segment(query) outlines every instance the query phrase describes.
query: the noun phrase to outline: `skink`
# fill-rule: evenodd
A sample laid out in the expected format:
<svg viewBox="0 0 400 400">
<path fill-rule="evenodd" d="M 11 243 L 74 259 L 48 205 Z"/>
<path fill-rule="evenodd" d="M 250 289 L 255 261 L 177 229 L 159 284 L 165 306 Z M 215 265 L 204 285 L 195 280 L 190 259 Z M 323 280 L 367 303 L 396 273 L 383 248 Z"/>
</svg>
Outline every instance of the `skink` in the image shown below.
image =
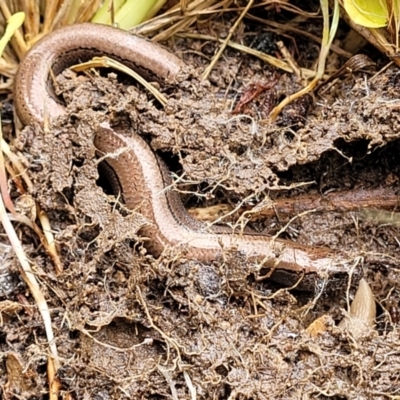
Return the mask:
<svg viewBox="0 0 400 400">
<path fill-rule="evenodd" d="M 146 246 L 155 256 L 159 256 L 166 248 L 174 248 L 181 253 L 183 259 L 192 259 L 207 263 L 221 259 L 225 251 L 229 249 L 239 252 L 247 262 L 252 263 L 256 269 L 267 268 L 273 270 L 272 279 L 289 286 L 302 279 L 299 289 L 313 289 L 317 277 L 328 277 L 334 288 L 347 281 L 350 265 L 345 256 L 329 249 L 302 245 L 289 241 L 272 239 L 265 235 L 250 233 L 233 233 L 228 227 L 210 227 L 190 217 L 177 193 L 166 189 L 171 183 L 170 174 L 164 163 L 137 133 L 127 132 L 126 136 L 116 132 L 104 123 L 94 134 L 94 144 L 99 155 L 106 155 L 122 148 L 126 149 L 117 158 L 106 157 L 104 166 L 111 184 L 128 208 L 139 211 L 151 223 L 141 229 L 140 234 L 150 239 Z M 164 84 L 173 84 L 177 76 L 185 67 L 184 62 L 160 46 L 116 28 L 103 25 L 86 23 L 64 27 L 44 37 L 29 52 L 21 63 L 15 79 L 15 109 L 23 124 L 44 123 L 45 110 L 51 119 L 65 113 L 65 108 L 53 92 L 51 82 L 51 73 L 55 76 L 73 64 L 87 61 L 95 56 L 107 56 L 115 59 L 142 74 L 150 81 L 158 81 Z"/>
</svg>

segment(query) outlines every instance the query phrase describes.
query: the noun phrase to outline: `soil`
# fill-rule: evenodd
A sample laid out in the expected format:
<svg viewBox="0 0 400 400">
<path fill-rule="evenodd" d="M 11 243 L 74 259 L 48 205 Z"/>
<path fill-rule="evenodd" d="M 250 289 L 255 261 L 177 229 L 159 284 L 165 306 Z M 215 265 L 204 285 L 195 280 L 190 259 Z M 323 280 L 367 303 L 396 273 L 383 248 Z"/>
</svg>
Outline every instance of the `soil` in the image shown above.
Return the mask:
<svg viewBox="0 0 400 400">
<path fill-rule="evenodd" d="M 35 126 L 26 128 L 15 144 L 27 159 L 34 189 L 30 194 L 48 215 L 65 272 L 57 276 L 51 260 L 29 227 L 18 227 L 25 249 L 34 265 L 50 310 L 62 367 L 57 373 L 63 391 L 72 393 L 73 398 L 114 399 L 294 399 L 307 398 L 358 399 L 384 399 L 398 396 L 400 361 L 398 319 L 399 293 L 399 220 L 393 200 L 388 207 L 384 200 L 399 194 L 400 113 L 397 97 L 400 83 L 395 67 L 372 77 L 373 72 L 354 73 L 338 81 L 322 95 L 304 99 L 288 107 L 274 123 L 265 117 L 278 100 L 304 86 L 294 75 L 276 73 L 257 59 L 228 49 L 207 80 L 199 79 L 207 60 L 184 50 L 195 44 L 180 39 L 171 49 L 191 65 L 176 86 L 159 89 L 169 98 L 165 109 L 141 88 L 109 71 L 100 76 L 91 73 L 78 77 L 68 71 L 57 79 L 69 112 L 55 122 L 47 133 Z M 329 291 L 319 285 L 314 292 L 290 291 L 238 263 L 236 254 L 228 254 L 225 261 L 205 265 L 192 260 L 183 260 L 171 251 L 157 259 L 145 250 L 138 232 L 147 221 L 138 213 L 119 210 L 99 171 L 92 137 L 100 121 L 110 121 L 118 130 L 142 135 L 170 168 L 188 208 L 204 208 L 224 204 L 229 209 L 271 208 L 271 203 L 293 199 L 300 205 L 308 199 L 347 194 L 350 202 L 361 196 L 355 207 L 308 207 L 308 212 L 276 213 L 247 223 L 254 230 L 312 246 L 324 246 L 346 254 L 369 282 L 378 304 L 377 324 L 357 338 L 339 326 L 357 287 L 356 281 Z M 2 258 L 11 268 L 0 304 L 2 315 L 0 380 L 4 398 L 44 398 L 48 349 L 42 321 L 27 288 L 18 279 L 18 262 L 8 250 Z M 242 97 L 257 84 L 271 86 L 240 110 L 239 114 L 232 113 Z M 220 217 L 218 223 L 237 223 L 238 213 Z M 308 327 L 317 320 L 324 326 L 315 336 Z M 375 193 L 367 208 L 363 207 L 363 193 Z M 203 54 L 214 51 L 206 45 Z"/>
</svg>

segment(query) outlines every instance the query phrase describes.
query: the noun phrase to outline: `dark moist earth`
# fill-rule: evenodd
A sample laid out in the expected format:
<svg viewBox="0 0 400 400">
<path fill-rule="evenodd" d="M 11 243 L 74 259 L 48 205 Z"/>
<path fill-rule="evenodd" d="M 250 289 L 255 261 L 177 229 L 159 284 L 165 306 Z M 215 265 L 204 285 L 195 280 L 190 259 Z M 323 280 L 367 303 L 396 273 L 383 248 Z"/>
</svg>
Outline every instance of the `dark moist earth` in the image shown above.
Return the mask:
<svg viewBox="0 0 400 400">
<path fill-rule="evenodd" d="M 35 185 L 32 195 L 49 217 L 65 273 L 56 276 L 53 263 L 28 227 L 17 227 L 49 305 L 62 367 L 58 374 L 62 389 L 73 393 L 73 398 L 110 399 L 289 399 L 312 398 L 354 399 L 386 399 L 399 393 L 400 343 L 397 321 L 399 298 L 399 231 L 395 205 L 388 212 L 372 210 L 320 210 L 259 219 L 250 224 L 252 228 L 311 246 L 326 246 L 345 253 L 350 260 L 358 261 L 355 271 L 363 271 L 379 303 L 376 327 L 356 338 L 338 327 L 357 285 L 326 292 L 323 283 L 312 293 L 283 290 L 271 281 L 258 279 L 262 274 L 229 252 L 224 261 L 208 265 L 183 260 L 172 250 L 157 260 L 142 247 L 137 232 L 146 221 L 137 213 L 121 211 L 99 176 L 92 138 L 100 121 L 110 121 L 117 129 L 141 134 L 162 157 L 180 180 L 177 189 L 181 190 L 188 207 L 205 207 L 220 204 L 250 207 L 289 197 L 323 195 L 386 188 L 396 197 L 399 185 L 399 82 L 397 70 L 390 70 L 369 81 L 370 74 L 356 74 L 331 87 L 325 95 L 290 106 L 274 124 L 262 119 L 278 99 L 302 87 L 293 76 L 282 74 L 274 87 L 243 108 L 240 115 L 231 112 L 251 83 L 268 83 L 273 78 L 266 65 L 229 50 L 206 82 L 199 81 L 196 70 L 187 72 L 176 87 L 161 88 L 170 101 L 164 109 L 142 89 L 111 74 L 103 77 L 85 76 L 78 79 L 70 73 L 58 79 L 70 112 L 44 133 L 34 126 L 25 130 L 17 143 L 30 164 L 29 174 Z M 0 302 L 2 312 L 0 380 L 5 398 L 41 398 L 47 389 L 46 370 L 48 350 L 42 319 L 27 288 L 20 284 Z M 314 337 L 306 328 L 321 316 L 322 332 Z M 17 261 L 4 249 L 4 263 L 17 273 Z M 186 55 L 189 66 L 203 63 Z M 234 223 L 239 219 L 226 217 L 221 222 Z"/>
</svg>

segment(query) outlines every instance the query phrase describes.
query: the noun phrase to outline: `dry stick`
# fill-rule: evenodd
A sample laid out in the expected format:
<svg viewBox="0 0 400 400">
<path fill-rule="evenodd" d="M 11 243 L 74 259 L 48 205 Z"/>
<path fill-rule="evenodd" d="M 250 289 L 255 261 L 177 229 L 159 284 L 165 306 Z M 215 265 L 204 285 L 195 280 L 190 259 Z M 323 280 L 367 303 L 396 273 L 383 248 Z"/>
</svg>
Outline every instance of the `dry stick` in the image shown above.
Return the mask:
<svg viewBox="0 0 400 400">
<path fill-rule="evenodd" d="M 342 212 L 359 211 L 362 218 L 371 220 L 372 217 L 379 217 L 376 222 L 383 223 L 397 223 L 397 213 L 392 214 L 391 219 L 387 218 L 385 213 L 377 215 L 380 210 L 396 210 L 400 205 L 400 200 L 397 191 L 391 188 L 387 188 L 361 189 L 339 192 L 332 192 L 325 195 L 315 195 L 317 194 L 304 195 L 288 198 L 283 197 L 267 201 L 267 207 L 262 207 L 262 203 L 252 208 L 249 206 L 234 208 L 228 204 L 224 203 L 208 207 L 196 208 L 190 208 L 188 211 L 192 216 L 203 221 L 213 221 L 217 218 L 219 218 L 221 213 L 229 213 L 233 210 L 244 215 L 250 214 L 250 220 L 277 216 L 281 214 L 290 215 L 309 210 L 315 210 L 320 213 L 325 212 L 338 211 Z"/>
<path fill-rule="evenodd" d="M 58 399 L 58 395 L 61 388 L 61 384 L 59 380 L 56 377 L 56 373 L 55 366 L 53 362 L 50 362 L 50 358 L 49 361 L 47 365 L 47 371 L 48 379 L 50 384 L 49 397 L 50 400 L 56 400 Z"/>
<path fill-rule="evenodd" d="M 59 257 L 55 243 L 55 240 L 51 228 L 50 222 L 48 217 L 46 213 L 42 210 L 37 202 L 35 202 L 38 216 L 42 227 L 45 240 L 41 240 L 43 244 L 44 242 L 44 246 L 53 261 L 56 274 L 59 275 L 64 271 L 63 265 Z M 35 224 L 35 231 L 37 234 L 39 230 L 40 231 L 39 227 Z M 43 239 L 43 235 L 39 235 L 40 238 Z"/>
<path fill-rule="evenodd" d="M 211 71 L 222 54 L 226 47 L 232 36 L 239 24 L 243 19 L 246 14 L 253 4 L 254 0 L 250 0 L 245 8 L 231 29 L 230 29 L 228 34 L 222 45 L 215 56 L 212 61 L 206 69 L 203 74 L 202 77 L 203 80 L 207 79 Z"/>
<path fill-rule="evenodd" d="M 295 61 L 286 47 L 282 41 L 277 41 L 276 44 L 281 54 L 293 71 L 298 78 L 301 78 L 301 69 Z"/>
</svg>

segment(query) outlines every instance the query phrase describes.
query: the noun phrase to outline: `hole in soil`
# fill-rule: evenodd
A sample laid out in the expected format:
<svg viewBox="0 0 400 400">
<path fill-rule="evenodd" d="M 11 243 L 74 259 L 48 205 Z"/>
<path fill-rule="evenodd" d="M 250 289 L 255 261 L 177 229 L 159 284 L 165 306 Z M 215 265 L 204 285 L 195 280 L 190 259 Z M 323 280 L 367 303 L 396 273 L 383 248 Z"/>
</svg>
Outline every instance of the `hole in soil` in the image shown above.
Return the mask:
<svg viewBox="0 0 400 400">
<path fill-rule="evenodd" d="M 110 179 L 115 179 L 109 177 L 110 171 L 109 167 L 108 166 L 105 162 L 101 162 L 98 167 L 99 177 L 97 181 L 96 182 L 97 185 L 102 188 L 104 192 L 108 195 L 118 195 L 118 193 L 114 193 L 113 187 L 111 182 Z"/>
<path fill-rule="evenodd" d="M 333 189 L 338 190 L 345 190 L 363 188 L 365 189 L 380 186 L 390 185 L 387 181 L 389 177 L 395 175 L 400 176 L 400 166 L 398 162 L 398 156 L 400 145 L 400 141 L 393 142 L 368 154 L 368 141 L 360 141 L 350 144 L 341 139 L 334 143 L 340 153 L 336 151 L 328 151 L 322 154 L 319 160 L 302 165 L 296 165 L 291 167 L 286 171 L 281 171 L 273 170 L 279 178 L 282 185 L 290 185 L 297 182 L 314 182 L 313 184 L 287 192 L 285 195 L 308 192 L 310 188 L 317 189 L 321 193 L 325 193 Z M 342 156 L 345 155 L 348 159 Z"/>
</svg>

